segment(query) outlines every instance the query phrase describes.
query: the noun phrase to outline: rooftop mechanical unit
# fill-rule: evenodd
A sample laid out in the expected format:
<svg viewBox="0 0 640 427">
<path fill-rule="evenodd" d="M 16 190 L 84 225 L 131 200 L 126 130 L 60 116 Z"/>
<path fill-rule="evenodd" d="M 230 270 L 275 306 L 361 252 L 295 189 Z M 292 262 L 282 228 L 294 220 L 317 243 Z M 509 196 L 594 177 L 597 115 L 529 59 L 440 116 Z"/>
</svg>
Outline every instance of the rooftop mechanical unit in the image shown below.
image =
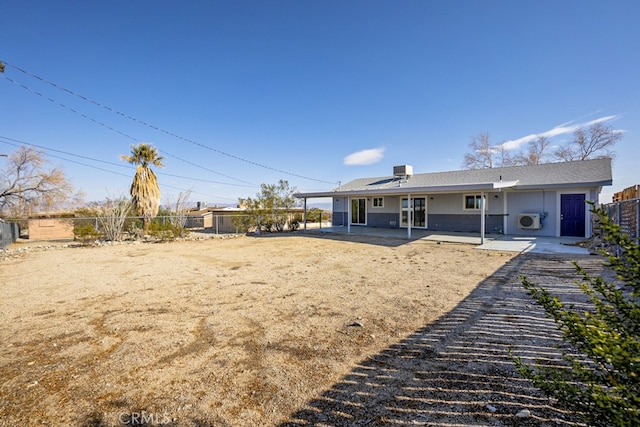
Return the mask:
<svg viewBox="0 0 640 427">
<path fill-rule="evenodd" d="M 518 215 L 518 228 L 523 229 L 541 229 L 542 227 L 539 213 L 523 213 Z"/>
<path fill-rule="evenodd" d="M 393 175 L 396 177 L 408 177 L 413 175 L 413 169 L 411 165 L 401 165 L 399 166 L 394 166 L 393 169 Z"/>
</svg>

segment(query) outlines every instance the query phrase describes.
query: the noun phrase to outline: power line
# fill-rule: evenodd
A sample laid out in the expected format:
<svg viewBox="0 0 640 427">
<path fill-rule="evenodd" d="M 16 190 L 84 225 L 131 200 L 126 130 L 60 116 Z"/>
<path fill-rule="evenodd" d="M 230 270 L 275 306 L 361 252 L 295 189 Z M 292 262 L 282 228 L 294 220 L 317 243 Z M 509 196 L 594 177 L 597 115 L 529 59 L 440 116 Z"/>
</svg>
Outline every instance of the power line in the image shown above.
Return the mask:
<svg viewBox="0 0 640 427">
<path fill-rule="evenodd" d="M 165 134 L 200 147 L 234 159 L 243 162 L 266 169 L 303 179 L 329 184 L 335 184 L 335 182 L 326 181 L 297 174 L 272 167 L 235 155 L 223 151 L 195 141 L 172 132 L 163 129 L 159 127 L 119 111 L 80 94 L 27 71 L 12 64 L 2 61 L 6 65 L 42 82 L 99 107 L 125 118 Z"/>
<path fill-rule="evenodd" d="M 88 160 L 100 162 L 120 167 L 124 167 L 130 170 L 130 167 L 128 166 L 115 163 L 92 158 L 85 156 L 77 155 L 59 150 L 52 149 L 2 136 L 0 136 L 0 143 L 18 147 L 21 145 L 27 145 L 52 151 L 72 156 L 83 158 Z M 131 177 L 131 175 L 118 172 L 93 165 L 91 165 L 78 161 L 59 156 L 53 154 L 47 153 L 48 157 L 56 158 L 64 161 L 81 165 L 86 167 L 129 178 Z M 221 196 L 216 196 L 191 190 L 184 189 L 166 184 L 161 185 L 166 188 L 170 188 L 182 191 L 190 191 L 194 194 L 198 194 L 210 197 L 232 200 L 237 200 L 232 198 Z M 229 185 L 233 185 L 235 184 L 220 183 L 212 181 L 201 179 L 185 177 L 177 175 L 156 172 L 157 175 L 161 175 L 193 180 Z M 20 144 L 4 141 L 1 139 L 17 142 Z"/>
<path fill-rule="evenodd" d="M 133 141 L 138 142 L 139 139 L 112 127 L 72 108 L 49 97 L 29 87 L 24 84 L 3 75 L 2 76 L 3 78 L 16 85 L 45 99 L 58 106 L 79 115 L 84 118 L 121 135 Z M 214 170 L 194 163 L 186 160 L 160 149 L 157 150 L 161 153 L 191 165 L 221 176 L 256 187 L 257 185 L 244 180 L 221 173 Z"/>
<path fill-rule="evenodd" d="M 14 144 L 3 141 L 0 141 L 10 145 L 17 146 L 19 144 L 32 146 L 38 148 L 49 151 L 57 152 L 63 154 L 88 160 L 119 167 L 130 169 L 131 167 L 127 165 L 94 158 L 77 154 L 71 153 L 56 149 L 7 137 L 0 135 L 0 139 L 14 142 L 18 144 Z M 159 171 L 155 174 L 190 180 L 223 185 L 232 186 L 252 188 L 258 188 L 258 185 L 245 185 L 229 183 L 198 178 L 182 176 Z M 104 169 L 89 165 L 84 166 L 93 167 L 97 169 L 109 171 Z"/>
</svg>

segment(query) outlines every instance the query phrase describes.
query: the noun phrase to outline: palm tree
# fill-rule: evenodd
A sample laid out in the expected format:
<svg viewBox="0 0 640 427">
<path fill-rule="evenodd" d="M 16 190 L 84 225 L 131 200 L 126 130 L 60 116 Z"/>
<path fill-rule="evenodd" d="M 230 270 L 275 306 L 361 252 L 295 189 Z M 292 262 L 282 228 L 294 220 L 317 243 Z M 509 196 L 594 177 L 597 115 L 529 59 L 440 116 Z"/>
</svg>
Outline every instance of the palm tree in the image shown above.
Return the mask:
<svg viewBox="0 0 640 427">
<path fill-rule="evenodd" d="M 148 233 L 150 221 L 157 215 L 159 208 L 161 195 L 156 175 L 150 167 L 150 165 L 164 168 L 163 157 L 159 155 L 157 150 L 153 145 L 146 143 L 141 143 L 138 145 L 131 145 L 131 155 L 120 155 L 122 159 L 132 164 L 136 164 L 137 168 L 130 188 L 133 204 L 138 214 L 143 217 L 143 224 L 144 234 Z"/>
</svg>

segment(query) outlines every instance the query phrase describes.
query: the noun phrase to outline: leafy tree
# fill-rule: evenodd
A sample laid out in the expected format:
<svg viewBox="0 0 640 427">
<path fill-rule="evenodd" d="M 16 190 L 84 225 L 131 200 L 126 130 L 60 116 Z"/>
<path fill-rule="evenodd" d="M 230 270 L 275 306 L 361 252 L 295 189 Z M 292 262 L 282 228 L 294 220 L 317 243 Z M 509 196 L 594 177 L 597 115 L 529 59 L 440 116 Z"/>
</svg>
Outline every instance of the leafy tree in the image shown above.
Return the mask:
<svg viewBox="0 0 640 427">
<path fill-rule="evenodd" d="M 567 344 L 562 350 L 563 358 L 570 365 L 565 368 L 540 364 L 533 366 L 525 364 L 519 359 L 515 359 L 519 372 L 547 394 L 557 399 L 560 404 L 580 414 L 589 425 L 600 426 L 625 426 L 640 425 L 640 320 L 640 247 L 638 241 L 621 232 L 621 228 L 610 220 L 603 209 L 593 209 L 595 213 L 601 217 L 604 239 L 619 250 L 609 253 L 603 252 L 607 259 L 606 265 L 616 273 L 620 283 L 610 283 L 599 277 L 592 277 L 576 263 L 577 272 L 582 278 L 580 288 L 589 299 L 592 306 L 588 312 L 580 312 L 570 305 L 568 306 L 541 286 L 531 283 L 523 276 L 523 285 L 543 308 L 548 316 L 554 319 Z"/>
<path fill-rule="evenodd" d="M 8 156 L 5 167 L 0 170 L 0 213 L 7 214 L 18 217 L 25 216 L 36 210 L 50 210 L 63 204 L 80 198 L 79 194 L 75 193 L 71 184 L 67 179 L 62 169 L 58 167 L 49 168 L 43 151 L 21 145 L 17 150 Z"/>
<path fill-rule="evenodd" d="M 283 231 L 293 208 L 299 205 L 298 201 L 293 195 L 295 188 L 289 186 L 288 180 L 281 180 L 276 184 L 261 184 L 261 193 L 257 193 L 255 198 L 239 199 L 239 204 L 246 208 L 248 221 L 242 224 L 236 224 L 248 228 L 255 227 L 260 230 L 268 232 L 275 231 L 279 232 Z"/>
<path fill-rule="evenodd" d="M 613 148 L 616 142 L 622 139 L 623 133 L 601 123 L 596 123 L 586 130 L 582 129 L 575 130 L 573 141 L 559 148 L 555 153 L 556 158 L 563 161 L 577 161 L 595 158 L 607 157 L 614 158 Z"/>
<path fill-rule="evenodd" d="M 318 222 L 322 221 L 323 215 L 323 210 L 317 207 L 313 207 L 309 209 L 308 209 L 306 213 L 306 217 L 307 221 L 314 222 Z"/>
<path fill-rule="evenodd" d="M 133 204 L 137 212 L 143 219 L 143 228 L 145 233 L 148 232 L 151 219 L 156 216 L 160 205 L 161 194 L 156 175 L 151 168 L 150 165 L 158 167 L 165 167 L 162 162 L 163 157 L 159 155 L 157 150 L 153 145 L 146 143 L 139 143 L 141 144 L 131 146 L 131 155 L 120 155 L 121 159 L 137 166 L 136 170 L 130 190 Z"/>
</svg>

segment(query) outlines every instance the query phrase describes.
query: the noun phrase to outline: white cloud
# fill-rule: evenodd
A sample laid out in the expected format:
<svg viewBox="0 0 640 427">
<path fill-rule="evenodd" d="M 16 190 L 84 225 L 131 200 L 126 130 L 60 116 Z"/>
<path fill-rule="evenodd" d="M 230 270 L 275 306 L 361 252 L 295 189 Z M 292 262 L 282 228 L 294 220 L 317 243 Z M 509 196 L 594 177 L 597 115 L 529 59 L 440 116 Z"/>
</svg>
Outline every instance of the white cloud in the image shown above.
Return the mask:
<svg viewBox="0 0 640 427">
<path fill-rule="evenodd" d="M 374 149 L 367 149 L 363 150 L 347 155 L 344 159 L 344 165 L 366 165 L 373 164 L 378 162 L 383 159 L 384 148 L 376 148 Z"/>
<path fill-rule="evenodd" d="M 571 125 L 572 121 L 563 123 L 551 129 L 544 132 L 529 135 L 513 140 L 507 141 L 499 145 L 506 150 L 512 150 L 517 149 L 522 145 L 541 137 L 552 138 L 557 136 L 574 132 L 580 128 L 591 126 L 595 124 L 610 121 L 619 117 L 616 115 L 609 116 L 606 116 L 586 122 Z"/>
</svg>

